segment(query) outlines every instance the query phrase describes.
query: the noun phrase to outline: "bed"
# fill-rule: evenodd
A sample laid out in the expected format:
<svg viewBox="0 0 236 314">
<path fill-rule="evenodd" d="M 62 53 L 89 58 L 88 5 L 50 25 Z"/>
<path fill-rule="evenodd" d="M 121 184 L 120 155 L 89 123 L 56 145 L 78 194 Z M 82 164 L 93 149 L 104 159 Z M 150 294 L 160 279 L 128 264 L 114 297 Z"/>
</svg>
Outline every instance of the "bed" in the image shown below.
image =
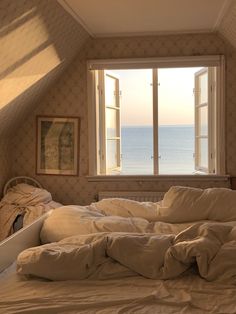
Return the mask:
<svg viewBox="0 0 236 314">
<path fill-rule="evenodd" d="M 163 201 L 158 204 L 112 199 L 99 202 L 86 207 L 76 206 L 66 206 L 53 210 L 31 226 L 30 236 L 35 239 L 30 245 L 26 245 L 16 260 L 12 255 L 12 264 L 7 266 L 0 276 L 0 312 L 5 313 L 167 313 L 236 313 L 236 287 L 235 283 L 236 263 L 236 239 L 235 235 L 236 217 L 236 192 L 226 189 L 210 189 L 204 190 L 173 187 L 166 194 Z M 145 254 L 150 252 L 154 246 L 156 255 L 156 261 L 151 257 L 145 265 Z M 8 248 L 10 243 L 19 237 L 15 234 L 8 241 Z M 165 256 L 156 270 L 155 263 L 159 264 L 160 255 Z M 23 229 L 17 233 L 23 234 L 30 231 Z M 100 249 L 105 247 L 106 254 L 102 254 Z M 176 257 L 184 258 L 176 264 Z M 97 256 L 101 263 L 93 263 Z M 71 268 L 72 264 L 76 265 L 75 270 Z M 39 244 L 40 240 L 42 245 L 35 247 L 31 247 Z M 160 250 L 167 244 L 166 250 Z M 94 257 L 88 262 L 87 257 Z M 143 239 L 140 243 L 137 238 Z M 127 268 L 131 258 L 132 262 Z M 174 262 L 174 267 L 169 267 Z M 73 251 L 73 255 L 67 255 Z M 61 221 L 60 225 L 55 223 Z M 132 264 L 136 259 L 137 263 Z"/>
</svg>

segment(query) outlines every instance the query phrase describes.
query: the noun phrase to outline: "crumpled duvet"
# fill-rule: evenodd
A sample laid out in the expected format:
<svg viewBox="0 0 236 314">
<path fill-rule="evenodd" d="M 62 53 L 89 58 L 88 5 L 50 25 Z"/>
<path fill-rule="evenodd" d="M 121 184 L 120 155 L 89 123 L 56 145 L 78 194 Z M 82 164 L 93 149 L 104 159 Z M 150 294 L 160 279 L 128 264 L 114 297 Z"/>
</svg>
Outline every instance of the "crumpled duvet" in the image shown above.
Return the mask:
<svg viewBox="0 0 236 314">
<path fill-rule="evenodd" d="M 80 206 L 72 205 L 59 208 L 55 210 L 44 222 L 41 232 L 41 240 L 43 244 L 58 241 L 70 236 L 102 232 L 122 232 L 145 233 L 171 233 L 176 234 L 198 221 L 214 221 L 227 222 L 236 221 L 236 191 L 224 188 L 212 188 L 204 190 L 193 188 L 174 186 L 165 195 L 163 200 L 157 203 L 147 202 L 139 202 L 131 200 L 121 199 L 105 199 L 87 206 Z"/>
<path fill-rule="evenodd" d="M 18 258 L 18 273 L 28 275 L 32 275 L 53 280 L 82 279 L 99 279 L 118 278 L 126 276 L 141 275 L 147 278 L 156 279 L 169 279 L 178 276 L 193 266 L 197 268 L 200 276 L 210 281 L 215 280 L 236 282 L 236 192 L 229 189 L 219 188 L 208 189 L 204 190 L 177 186 L 170 189 L 165 195 L 163 201 L 156 203 L 143 203 L 122 199 L 108 199 L 86 206 L 67 206 L 56 209 L 51 214 L 44 222 L 40 235 L 42 243 L 50 243 L 35 248 L 31 248 L 21 253 Z"/>
<path fill-rule="evenodd" d="M 39 188 L 23 183 L 21 183 L 11 188 L 8 192 L 3 198 L 0 203 L 0 242 L 12 233 L 12 227 L 13 223 L 18 215 L 24 215 L 23 226 L 25 226 L 29 224 L 42 215 L 48 211 L 54 208 L 62 206 L 62 205 L 58 203 L 53 201 L 50 193 L 44 189 Z"/>
<path fill-rule="evenodd" d="M 232 227 L 226 224 L 214 223 L 197 223 L 176 235 L 170 234 L 163 235 L 159 234 L 113 233 L 101 233 L 85 235 L 81 235 L 67 238 L 62 241 L 28 249 L 24 251 L 18 256 L 17 263 L 18 274 L 31 275 L 53 280 L 67 280 L 120 278 L 126 276 L 138 275 L 153 279 L 169 279 L 177 277 L 192 266 L 197 266 L 200 276 L 210 281 L 215 280 L 236 282 L 236 240 L 232 239 Z"/>
</svg>

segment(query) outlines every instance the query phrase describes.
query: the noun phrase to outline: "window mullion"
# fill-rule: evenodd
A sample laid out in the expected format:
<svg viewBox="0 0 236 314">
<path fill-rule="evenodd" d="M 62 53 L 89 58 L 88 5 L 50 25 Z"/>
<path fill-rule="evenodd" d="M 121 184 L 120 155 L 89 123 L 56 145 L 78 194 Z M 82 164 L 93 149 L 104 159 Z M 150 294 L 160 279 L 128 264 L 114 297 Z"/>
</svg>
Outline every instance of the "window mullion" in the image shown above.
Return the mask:
<svg viewBox="0 0 236 314">
<path fill-rule="evenodd" d="M 159 156 L 158 147 L 158 69 L 153 69 L 152 71 L 153 75 L 152 77 L 153 83 L 152 81 L 153 95 L 153 162 L 154 174 L 159 174 L 159 161 L 158 154 Z"/>
<path fill-rule="evenodd" d="M 100 78 L 99 76 L 100 96 L 100 143 L 100 173 L 102 174 L 106 174 L 106 124 L 105 109 L 106 111 L 105 104 L 105 85 L 104 70 L 99 71 Z"/>
</svg>

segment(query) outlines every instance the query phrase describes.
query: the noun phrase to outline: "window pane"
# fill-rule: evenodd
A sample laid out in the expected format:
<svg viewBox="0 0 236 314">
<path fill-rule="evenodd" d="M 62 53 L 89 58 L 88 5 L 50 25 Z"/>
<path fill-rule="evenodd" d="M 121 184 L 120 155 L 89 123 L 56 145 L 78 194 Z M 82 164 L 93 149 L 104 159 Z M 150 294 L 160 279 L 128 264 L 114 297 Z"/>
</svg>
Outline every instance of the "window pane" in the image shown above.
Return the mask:
<svg viewBox="0 0 236 314">
<path fill-rule="evenodd" d="M 107 138 L 117 137 L 118 136 L 117 123 L 117 115 L 118 113 L 116 109 L 106 108 L 106 122 L 107 134 Z"/>
<path fill-rule="evenodd" d="M 158 130 L 159 167 L 159 174 L 190 174 L 194 173 L 194 149 L 195 145 L 194 138 L 194 97 L 193 93 L 195 77 L 195 73 L 201 69 L 198 68 L 174 68 L 170 69 L 158 69 L 158 121 L 159 125 Z"/>
<path fill-rule="evenodd" d="M 107 140 L 107 168 L 108 170 L 111 169 L 118 167 L 117 160 L 117 146 L 119 142 L 119 140 Z"/>
<path fill-rule="evenodd" d="M 199 153 L 200 159 L 200 164 L 199 162 L 200 167 L 208 168 L 208 139 L 204 138 L 203 139 L 199 139 L 200 143 L 199 147 L 200 151 L 200 155 Z"/>
<path fill-rule="evenodd" d="M 187 126 L 181 125 L 175 125 L 170 126 L 161 126 L 158 128 L 159 134 L 159 174 L 190 174 L 194 172 L 194 126 L 192 125 Z"/>
<path fill-rule="evenodd" d="M 123 126 L 121 130 L 122 148 L 122 170 L 121 174 L 153 174 L 153 158 L 152 160 L 153 152 L 153 126 Z"/>
<path fill-rule="evenodd" d="M 114 107 L 118 105 L 117 103 L 116 105 L 116 79 L 112 77 L 107 74 L 105 76 L 105 105 L 108 106 Z"/>
<path fill-rule="evenodd" d="M 199 77 L 200 96 L 200 104 L 207 103 L 208 101 L 208 80 L 207 73 L 205 73 Z"/>
<path fill-rule="evenodd" d="M 199 127 L 200 133 L 199 135 L 204 136 L 202 135 L 207 136 L 208 134 L 208 107 L 206 106 L 202 107 L 200 107 L 199 110 L 199 123 L 200 123 Z"/>
<path fill-rule="evenodd" d="M 153 174 L 153 133 L 152 120 L 153 122 L 152 113 L 152 69 L 140 69 L 138 70 L 112 70 L 112 73 L 119 77 L 120 90 L 122 91 L 120 100 L 121 128 L 121 170 L 120 174 L 126 175 L 147 174 Z"/>
</svg>

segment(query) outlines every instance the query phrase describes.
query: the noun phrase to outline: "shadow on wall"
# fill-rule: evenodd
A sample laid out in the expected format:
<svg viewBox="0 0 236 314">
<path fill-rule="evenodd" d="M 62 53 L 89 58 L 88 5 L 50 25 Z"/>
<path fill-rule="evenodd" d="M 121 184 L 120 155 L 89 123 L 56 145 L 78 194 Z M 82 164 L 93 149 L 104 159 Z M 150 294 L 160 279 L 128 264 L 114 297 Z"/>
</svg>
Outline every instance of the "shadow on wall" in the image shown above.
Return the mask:
<svg viewBox="0 0 236 314">
<path fill-rule="evenodd" d="M 60 64 L 49 72 L 36 82 L 30 85 L 27 89 L 23 91 L 11 101 L 6 105 L 0 109 L 0 126 L 1 124 L 0 133 L 0 138 L 3 137 L 3 138 L 14 135 L 15 130 L 20 127 L 21 123 L 23 123 L 26 116 L 35 109 L 38 103 L 42 98 L 39 96 L 43 96 L 48 87 L 47 81 L 48 83 L 49 79 L 52 84 L 60 74 L 62 70 L 62 66 Z M 38 95 L 37 99 L 35 99 L 34 95 Z M 33 98 L 33 104 L 31 101 Z"/>
<path fill-rule="evenodd" d="M 22 97 L 25 104 L 36 100 L 39 96 L 51 82 L 71 60 L 77 53 L 79 48 L 88 36 L 86 32 L 73 20 L 56 1 L 40 0 L 12 1 L 13 0 L 1 0 L 0 5 L 0 111 L 0 119 L 1 121 L 2 110 L 7 104 L 18 103 L 18 107 L 22 105 Z"/>
<path fill-rule="evenodd" d="M 43 17 L 43 9 L 42 5 L 44 1 L 42 1 L 41 8 L 39 2 L 36 6 L 36 1 L 25 1 L 23 6 L 19 9 L 19 2 L 12 5 L 12 1 L 4 1 L 5 6 L 4 15 L 0 17 L 1 22 L 0 29 L 1 56 L 0 65 L 0 90 L 1 94 L 0 103 L 0 109 L 26 90 L 33 84 L 40 80 L 47 73 L 60 64 L 61 60 L 55 48 L 53 38 L 51 38 L 50 33 Z"/>
</svg>

